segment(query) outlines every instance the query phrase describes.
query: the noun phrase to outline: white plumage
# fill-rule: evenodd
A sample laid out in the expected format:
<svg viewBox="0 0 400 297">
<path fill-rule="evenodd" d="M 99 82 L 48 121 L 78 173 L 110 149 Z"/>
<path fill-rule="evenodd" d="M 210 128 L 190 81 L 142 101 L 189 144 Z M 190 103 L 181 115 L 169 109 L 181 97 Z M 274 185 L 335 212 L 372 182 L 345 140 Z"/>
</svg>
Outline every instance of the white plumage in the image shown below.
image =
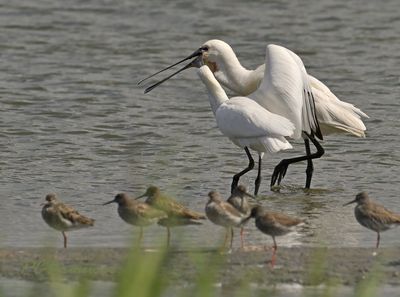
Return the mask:
<svg viewBox="0 0 400 297">
<path fill-rule="evenodd" d="M 303 64 L 299 57 L 287 49 L 283 47 L 275 45 L 268 45 L 266 49 L 266 68 L 264 68 L 269 70 L 264 72 L 264 76 L 257 90 L 248 96 L 271 112 L 281 115 L 288 119 L 295 125 L 296 129 L 293 138 L 297 139 L 302 136 L 302 130 L 309 134 L 317 133 L 318 129 L 318 124 L 315 117 L 314 103 L 311 93 L 311 89 L 307 77 L 307 73 Z"/>
<path fill-rule="evenodd" d="M 292 136 L 294 129 L 294 125 L 287 119 L 281 116 L 274 114 L 263 108 L 256 102 L 246 97 L 234 97 L 229 99 L 224 91 L 207 66 L 201 66 L 198 71 L 199 76 L 207 88 L 211 106 L 217 122 L 218 127 L 222 133 L 237 145 L 243 148 L 246 146 L 256 151 L 260 154 L 267 152 L 272 153 L 287 149 L 292 148 L 290 144 L 285 138 L 285 136 Z"/>
<path fill-rule="evenodd" d="M 247 148 L 251 148 L 259 153 L 259 163 L 264 153 L 273 153 L 291 148 L 290 143 L 284 138 L 292 136 L 295 128 L 293 124 L 287 119 L 281 116 L 272 113 L 262 107 L 255 101 L 246 97 L 234 97 L 229 99 L 225 92 L 212 73 L 209 67 L 205 65 L 198 69 L 198 74 L 201 79 L 207 88 L 211 107 L 216 119 L 218 127 L 222 133 L 230 139 L 235 144 L 245 149 L 248 154 Z M 237 180 L 233 180 L 231 188 L 233 190 L 237 185 L 239 177 L 246 172 L 242 172 L 237 176 Z M 256 187 L 255 193 L 257 194 L 259 183 Z M 257 179 L 259 181 L 259 174 Z"/>
<path fill-rule="evenodd" d="M 328 135 L 334 133 L 346 133 L 360 137 L 364 137 L 366 128 L 360 117 L 369 117 L 358 108 L 351 104 L 340 100 L 332 93 L 328 87 L 316 78 L 303 71 L 303 75 L 297 77 L 295 81 L 291 79 L 290 73 L 294 73 L 298 71 L 290 58 L 302 69 L 304 66 L 299 57 L 289 50 L 283 47 L 274 45 L 268 45 L 266 51 L 266 59 L 265 63 L 254 70 L 249 70 L 243 67 L 240 63 L 231 47 L 226 43 L 220 40 L 209 40 L 202 46 L 208 49 L 207 53 L 203 54 L 207 64 L 214 65 L 214 75 L 220 83 L 234 92 L 239 95 L 248 96 L 254 99 L 261 105 L 273 112 L 285 116 L 284 114 L 298 126 L 298 122 L 293 121 L 293 114 L 290 114 L 295 107 L 283 111 L 279 106 L 290 101 L 276 102 L 278 98 L 273 96 L 277 92 L 284 95 L 281 99 L 286 97 L 290 99 L 291 94 L 295 94 L 294 92 L 299 82 L 303 81 L 309 86 L 314 96 L 317 117 L 323 135 Z M 295 138 L 299 137 L 298 131 L 295 132 Z M 261 86 L 262 90 L 258 90 Z"/>
<path fill-rule="evenodd" d="M 271 187 L 277 182 L 278 186 L 285 175 L 290 164 L 302 161 L 307 161 L 306 180 L 305 188 L 310 188 L 313 170 L 312 160 L 321 157 L 325 151 L 316 139 L 332 133 L 347 133 L 360 137 L 364 137 L 366 128 L 361 119 L 368 116 L 352 104 L 341 101 L 321 82 L 308 74 L 300 57 L 288 49 L 278 45 L 271 44 L 266 47 L 266 54 L 265 63 L 254 70 L 248 70 L 241 65 L 231 47 L 226 43 L 220 40 L 209 40 L 188 57 L 140 81 L 139 83 L 182 62 L 195 57 L 200 57 L 209 68 L 218 82 L 243 97 L 235 97 L 230 99 L 232 103 L 221 104 L 228 99 L 225 93 L 219 84 L 212 81 L 208 74 L 200 75 L 214 98 L 210 102 L 220 130 L 236 144 L 245 148 L 249 161 L 249 167 L 236 175 L 240 176 L 253 168 L 251 164 L 254 163 L 247 147 L 257 150 L 262 158 L 263 152 L 275 152 L 291 147 L 282 136 L 296 139 L 303 137 L 307 155 L 283 160 L 275 167 L 271 179 Z M 195 65 L 194 61 L 181 69 L 149 87 L 144 92 L 148 92 L 178 73 Z M 290 121 L 294 128 L 288 136 L 287 127 L 282 117 Z M 318 151 L 311 153 L 310 140 Z M 260 119 L 265 117 L 269 122 L 265 127 Z M 258 135 L 262 130 L 269 136 Z M 260 175 L 260 170 L 256 182 L 256 191 Z M 278 126 L 283 130 L 275 130 Z M 266 110 L 261 111 L 260 106 Z M 270 126 L 273 121 L 274 125 Z"/>
</svg>

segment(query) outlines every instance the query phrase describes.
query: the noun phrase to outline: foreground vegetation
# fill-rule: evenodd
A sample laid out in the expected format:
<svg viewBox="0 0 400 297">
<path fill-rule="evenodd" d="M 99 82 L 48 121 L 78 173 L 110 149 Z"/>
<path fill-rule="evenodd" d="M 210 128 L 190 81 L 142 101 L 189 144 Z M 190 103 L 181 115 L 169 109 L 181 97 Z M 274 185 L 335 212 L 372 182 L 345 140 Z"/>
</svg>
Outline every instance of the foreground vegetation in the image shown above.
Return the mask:
<svg viewBox="0 0 400 297">
<path fill-rule="evenodd" d="M 162 247 L 155 250 L 146 250 L 133 245 L 132 249 L 114 248 L 78 248 L 58 249 L 45 248 L 9 249 L 0 249 L 1 266 L 0 271 L 2 277 L 8 279 L 22 279 L 32 281 L 32 289 L 25 296 L 51 296 L 76 297 L 92 296 L 93 280 L 113 282 L 109 292 L 102 292 L 104 296 L 122 297 L 127 296 L 155 297 L 160 296 L 189 296 L 193 297 L 222 296 L 283 296 L 279 288 L 283 284 L 299 284 L 305 287 L 300 291 L 306 296 L 338 296 L 338 290 L 349 289 L 351 296 L 374 296 L 381 285 L 386 284 L 399 286 L 400 261 L 396 260 L 400 253 L 398 248 L 383 248 L 377 256 L 372 255 L 373 249 L 341 248 L 334 249 L 297 247 L 281 248 L 278 252 L 278 261 L 274 270 L 265 262 L 269 252 L 261 249 L 248 251 L 234 251 L 230 253 L 220 253 L 218 249 L 184 251 Z M 16 296 L 10 292 L 0 288 L 0 297 Z"/>
</svg>

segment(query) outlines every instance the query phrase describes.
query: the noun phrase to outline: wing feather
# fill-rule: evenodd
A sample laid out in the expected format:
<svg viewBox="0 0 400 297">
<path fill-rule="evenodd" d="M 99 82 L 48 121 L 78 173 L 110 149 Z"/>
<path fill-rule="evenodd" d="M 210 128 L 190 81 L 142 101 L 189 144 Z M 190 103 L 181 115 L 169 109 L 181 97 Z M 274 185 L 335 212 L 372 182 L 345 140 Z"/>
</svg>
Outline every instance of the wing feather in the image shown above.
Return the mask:
<svg viewBox="0 0 400 297">
<path fill-rule="evenodd" d="M 234 97 L 220 105 L 216 113 L 216 119 L 218 127 L 225 136 L 238 138 L 243 137 L 260 137 L 269 136 L 273 137 L 290 136 L 293 134 L 294 126 L 289 120 L 281 116 L 272 113 L 262 107 L 256 102 L 245 97 Z"/>
<path fill-rule="evenodd" d="M 294 124 L 296 129 L 293 138 L 300 138 L 303 131 L 315 135 L 321 139 L 322 137 L 317 118 L 314 99 L 307 72 L 301 59 L 293 52 L 281 46 L 271 44 L 267 46 L 264 76 L 259 88 L 253 93 L 248 96 L 273 113 L 278 114 L 288 119 Z"/>
</svg>

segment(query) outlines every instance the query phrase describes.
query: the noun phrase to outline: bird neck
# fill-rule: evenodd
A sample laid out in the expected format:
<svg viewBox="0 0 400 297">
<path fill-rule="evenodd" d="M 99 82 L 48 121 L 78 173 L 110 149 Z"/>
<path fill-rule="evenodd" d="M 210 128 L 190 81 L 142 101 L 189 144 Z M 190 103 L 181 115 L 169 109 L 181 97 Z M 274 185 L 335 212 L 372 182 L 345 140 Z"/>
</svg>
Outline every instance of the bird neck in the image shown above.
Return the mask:
<svg viewBox="0 0 400 297">
<path fill-rule="evenodd" d="M 242 66 L 234 53 L 227 54 L 222 56 L 220 60 L 217 64 L 217 70 L 214 74 L 216 78 L 220 83 L 234 92 L 239 95 L 245 96 L 249 94 L 254 92 L 258 87 L 263 77 L 264 71 L 264 65 L 260 66 L 255 70 L 249 70 Z"/>
<path fill-rule="evenodd" d="M 206 87 L 208 91 L 210 104 L 213 112 L 215 116 L 215 114 L 220 105 L 229 99 L 224 90 L 216 79 L 211 71 L 208 66 L 204 65 L 198 69 L 198 74 L 201 79 Z"/>
</svg>

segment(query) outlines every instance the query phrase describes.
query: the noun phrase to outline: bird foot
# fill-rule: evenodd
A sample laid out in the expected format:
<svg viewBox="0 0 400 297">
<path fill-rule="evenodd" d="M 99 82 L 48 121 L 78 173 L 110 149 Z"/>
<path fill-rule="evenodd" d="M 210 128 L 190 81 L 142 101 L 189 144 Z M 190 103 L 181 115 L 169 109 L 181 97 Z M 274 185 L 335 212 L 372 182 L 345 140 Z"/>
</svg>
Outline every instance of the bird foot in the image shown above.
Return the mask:
<svg viewBox="0 0 400 297">
<path fill-rule="evenodd" d="M 289 164 L 284 158 L 274 169 L 274 171 L 271 177 L 271 185 L 270 183 L 271 191 L 275 184 L 278 186 L 279 186 L 282 180 L 285 177 Z"/>
<path fill-rule="evenodd" d="M 281 189 L 281 186 L 275 185 L 273 186 L 271 186 L 270 189 L 272 192 L 276 192 L 279 193 Z"/>
</svg>

